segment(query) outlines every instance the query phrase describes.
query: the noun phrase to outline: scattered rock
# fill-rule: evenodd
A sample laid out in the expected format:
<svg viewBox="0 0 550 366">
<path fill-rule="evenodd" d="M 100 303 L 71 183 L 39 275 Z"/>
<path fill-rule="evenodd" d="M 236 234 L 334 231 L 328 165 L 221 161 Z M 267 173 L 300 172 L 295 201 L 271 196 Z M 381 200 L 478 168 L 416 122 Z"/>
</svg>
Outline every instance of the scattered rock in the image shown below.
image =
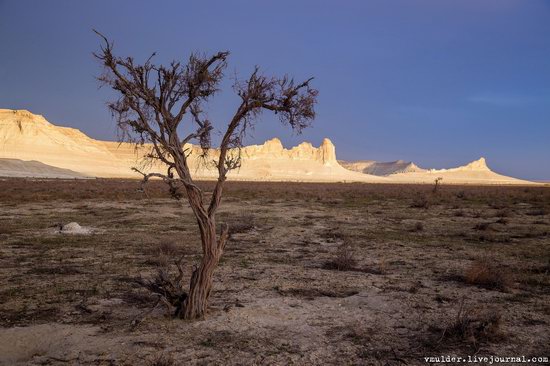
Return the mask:
<svg viewBox="0 0 550 366">
<path fill-rule="evenodd" d="M 83 227 L 77 223 L 75 222 L 71 222 L 69 223 L 64 225 L 60 225 L 59 229 L 58 229 L 57 233 L 66 234 L 79 234 L 83 235 L 90 234 L 93 230 L 87 227 Z"/>
</svg>

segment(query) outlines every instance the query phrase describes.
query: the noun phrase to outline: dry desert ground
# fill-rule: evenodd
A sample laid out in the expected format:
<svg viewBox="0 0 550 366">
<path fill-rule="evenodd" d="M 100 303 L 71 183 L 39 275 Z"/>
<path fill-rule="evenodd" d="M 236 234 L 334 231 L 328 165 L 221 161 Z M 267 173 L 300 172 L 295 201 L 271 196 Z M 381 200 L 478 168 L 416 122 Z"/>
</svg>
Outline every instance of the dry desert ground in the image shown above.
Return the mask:
<svg viewBox="0 0 550 366">
<path fill-rule="evenodd" d="M 440 355 L 550 356 L 550 189 L 546 187 L 483 187 L 442 185 L 436 193 L 431 185 L 256 183 L 228 182 L 219 220 L 231 225 L 231 238 L 216 273 L 208 318 L 191 322 L 171 319 L 163 305 L 153 308 L 157 299 L 134 282 L 137 277 L 152 277 L 160 266 L 169 266 L 175 258 L 183 257 L 189 273 L 200 255 L 198 231 L 189 207 L 170 198 L 162 182 L 152 182 L 148 188 L 149 199 L 137 190 L 139 182 L 130 180 L 51 180 L 7 179 L 0 182 L 0 364 L 15 365 L 425 365 L 424 357 Z M 86 229 L 81 233 L 56 233 L 57 226 L 71 222 L 77 222 Z M 213 183 L 201 183 L 207 192 Z"/>
</svg>

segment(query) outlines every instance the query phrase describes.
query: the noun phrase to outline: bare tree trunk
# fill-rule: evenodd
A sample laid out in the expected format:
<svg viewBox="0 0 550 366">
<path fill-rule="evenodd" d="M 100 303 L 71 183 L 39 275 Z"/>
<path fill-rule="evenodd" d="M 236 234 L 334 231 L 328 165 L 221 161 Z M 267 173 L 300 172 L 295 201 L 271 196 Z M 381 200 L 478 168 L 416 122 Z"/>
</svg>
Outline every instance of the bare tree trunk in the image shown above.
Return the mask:
<svg viewBox="0 0 550 366">
<path fill-rule="evenodd" d="M 212 285 L 214 270 L 218 262 L 218 258 L 209 255 L 203 258 L 199 267 L 194 270 L 191 278 L 188 296 L 183 307 L 181 317 L 185 319 L 203 319 L 206 313 L 208 305 L 208 300 Z"/>
<path fill-rule="evenodd" d="M 179 316 L 184 319 L 201 319 L 205 317 L 208 305 L 208 301 L 212 286 L 214 271 L 218 264 L 227 240 L 228 232 L 227 225 L 223 225 L 219 240 L 217 238 L 214 219 L 209 219 L 205 222 L 199 221 L 203 251 L 201 262 L 198 267 L 194 269 L 191 278 L 188 296 L 183 305 Z"/>
</svg>

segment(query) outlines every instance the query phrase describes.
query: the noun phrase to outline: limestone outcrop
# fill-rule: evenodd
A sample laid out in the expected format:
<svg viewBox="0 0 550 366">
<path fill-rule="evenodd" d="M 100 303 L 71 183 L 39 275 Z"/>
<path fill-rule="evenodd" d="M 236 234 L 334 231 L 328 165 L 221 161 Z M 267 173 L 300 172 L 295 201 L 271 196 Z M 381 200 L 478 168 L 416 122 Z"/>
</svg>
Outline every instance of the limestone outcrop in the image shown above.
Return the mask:
<svg viewBox="0 0 550 366">
<path fill-rule="evenodd" d="M 43 117 L 23 110 L 0 109 L 0 162 L 0 175 L 11 176 L 140 178 L 139 174 L 131 170 L 133 166 L 148 171 L 165 172 L 167 168 L 158 162 L 152 165 L 144 165 L 142 157 L 151 151 L 151 145 L 137 147 L 127 143 L 94 140 L 77 129 L 53 125 Z M 274 181 L 354 182 L 395 183 L 433 183 L 435 178 L 442 177 L 444 183 L 475 184 L 529 184 L 531 183 L 497 174 L 489 169 L 484 158 L 458 168 L 435 170 L 422 169 L 410 162 L 400 161 L 385 163 L 371 161 L 341 162 L 337 160 L 335 147 L 327 137 L 317 148 L 307 141 L 287 150 L 279 139 L 275 138 L 262 144 L 243 147 L 240 152 L 242 158 L 241 167 L 230 172 L 228 176 L 229 180 Z M 190 152 L 189 164 L 196 179 L 215 179 L 218 174 L 212 162 L 220 155 L 216 149 L 210 150 L 207 158 L 202 160 L 200 147 L 188 144 L 184 148 Z M 32 170 L 42 170 L 38 174 Z"/>
<path fill-rule="evenodd" d="M 28 161 L 34 160 L 51 166 L 70 170 L 90 176 L 98 176 L 97 172 L 101 172 L 101 176 L 110 177 L 117 177 L 121 168 L 116 163 L 117 158 L 101 143 L 88 137 L 80 131 L 72 128 L 56 126 L 50 123 L 42 115 L 35 115 L 27 111 L 1 109 L 0 114 L 0 158 L 7 158 Z"/>
<path fill-rule="evenodd" d="M 23 161 L 35 160 L 53 167 L 68 169 L 84 176 L 99 177 L 141 178 L 130 168 L 139 167 L 148 171 L 165 172 L 167 168 L 158 162 L 150 166 L 144 166 L 142 157 L 151 150 L 151 146 L 147 144 L 138 148 L 131 144 L 96 140 L 92 139 L 76 129 L 57 126 L 50 123 L 42 116 L 33 114 L 27 111 L 1 109 L 0 114 L 0 159 L 17 159 Z M 241 149 L 242 163 L 240 168 L 229 173 L 229 179 L 244 180 L 289 181 L 352 181 L 375 182 L 384 181 L 384 178 L 362 174 L 344 169 L 336 160 L 335 147 L 329 139 L 324 139 L 321 146 L 317 148 L 306 142 L 290 149 L 285 149 L 279 139 L 274 138 L 261 145 L 247 146 Z M 219 155 L 216 149 L 210 151 L 206 160 L 200 158 L 202 151 L 199 147 L 188 144 L 184 148 L 190 150 L 189 163 L 196 179 L 216 179 L 217 172 L 212 163 Z"/>
</svg>

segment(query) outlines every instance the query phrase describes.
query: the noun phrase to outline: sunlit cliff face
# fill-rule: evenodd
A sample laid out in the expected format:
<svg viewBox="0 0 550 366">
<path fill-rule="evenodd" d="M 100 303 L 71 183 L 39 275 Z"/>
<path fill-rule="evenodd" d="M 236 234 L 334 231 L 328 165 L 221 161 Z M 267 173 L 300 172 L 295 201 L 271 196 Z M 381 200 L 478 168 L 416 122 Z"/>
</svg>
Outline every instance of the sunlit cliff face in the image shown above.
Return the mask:
<svg viewBox="0 0 550 366">
<path fill-rule="evenodd" d="M 252 145 L 230 152 L 241 156 L 241 167 L 230 172 L 229 179 L 244 180 L 287 181 L 321 181 L 338 182 L 345 181 L 391 183 L 433 183 L 435 178 L 442 177 L 442 183 L 513 184 L 523 184 L 527 182 L 496 174 L 488 168 L 484 158 L 458 168 L 435 170 L 422 169 L 413 164 L 400 161 L 389 163 L 377 163 L 377 169 L 365 170 L 374 162 L 342 163 L 350 169 L 345 168 L 337 161 L 335 145 L 326 137 L 318 148 L 307 141 L 287 150 L 277 137 L 259 145 Z M 138 147 L 132 144 L 94 140 L 77 129 L 57 126 L 49 122 L 43 117 L 30 112 L 0 109 L 0 158 L 17 159 L 23 161 L 36 161 L 57 168 L 68 169 L 82 175 L 96 177 L 140 178 L 140 175 L 132 171 L 132 167 L 138 167 L 142 170 L 153 171 L 165 173 L 166 168 L 160 161 L 144 166 L 142 157 L 151 151 L 151 146 L 146 144 Z M 184 147 L 189 154 L 188 162 L 196 179 L 214 179 L 218 177 L 213 162 L 218 156 L 219 152 L 212 148 L 205 159 L 201 147 L 188 144 Z"/>
</svg>

